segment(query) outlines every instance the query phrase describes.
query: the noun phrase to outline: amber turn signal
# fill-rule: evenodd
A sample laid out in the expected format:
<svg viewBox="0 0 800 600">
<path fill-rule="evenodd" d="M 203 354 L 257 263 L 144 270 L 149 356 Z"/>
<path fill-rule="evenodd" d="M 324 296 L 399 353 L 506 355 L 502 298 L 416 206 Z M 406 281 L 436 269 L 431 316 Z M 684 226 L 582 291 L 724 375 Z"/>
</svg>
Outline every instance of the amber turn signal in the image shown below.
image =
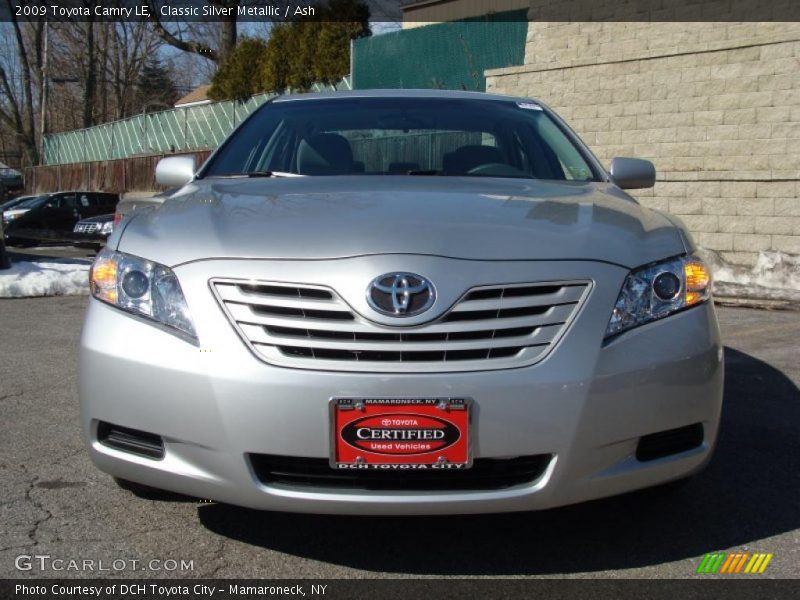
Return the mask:
<svg viewBox="0 0 800 600">
<path fill-rule="evenodd" d="M 695 304 L 704 300 L 709 297 L 711 279 L 710 274 L 706 266 L 701 262 L 697 260 L 688 260 L 684 265 L 684 272 L 686 288 L 686 295 L 685 300 L 687 306 Z"/>
<path fill-rule="evenodd" d="M 101 252 L 96 259 L 92 267 L 90 274 L 90 285 L 92 294 L 96 297 L 110 303 L 115 303 L 117 299 L 117 264 L 112 252 L 105 253 Z"/>
</svg>

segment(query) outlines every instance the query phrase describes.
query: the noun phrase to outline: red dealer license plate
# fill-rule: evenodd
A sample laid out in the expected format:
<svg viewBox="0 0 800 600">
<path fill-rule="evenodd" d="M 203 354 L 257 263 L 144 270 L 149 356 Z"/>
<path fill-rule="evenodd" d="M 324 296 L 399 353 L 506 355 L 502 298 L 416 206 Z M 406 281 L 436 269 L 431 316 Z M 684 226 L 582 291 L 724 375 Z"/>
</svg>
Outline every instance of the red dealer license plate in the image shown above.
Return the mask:
<svg viewBox="0 0 800 600">
<path fill-rule="evenodd" d="M 470 400 L 461 398 L 429 398 L 407 399 L 367 398 L 335 398 L 331 401 L 332 437 L 331 467 L 338 469 L 462 469 L 471 467 L 470 432 Z"/>
</svg>

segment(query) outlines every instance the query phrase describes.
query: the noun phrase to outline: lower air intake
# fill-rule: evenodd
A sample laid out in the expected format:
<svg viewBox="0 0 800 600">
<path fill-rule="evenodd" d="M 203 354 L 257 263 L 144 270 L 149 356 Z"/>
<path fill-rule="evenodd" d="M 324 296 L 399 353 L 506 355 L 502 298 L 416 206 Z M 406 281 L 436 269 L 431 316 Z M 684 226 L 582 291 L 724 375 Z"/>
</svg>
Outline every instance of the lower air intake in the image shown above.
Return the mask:
<svg viewBox="0 0 800 600">
<path fill-rule="evenodd" d="M 704 429 L 700 422 L 695 424 L 679 428 L 659 432 L 643 436 L 639 441 L 636 452 L 636 458 L 640 461 L 645 462 L 684 452 L 701 446 L 704 438 Z"/>
<path fill-rule="evenodd" d="M 119 426 L 103 422 L 99 422 L 97 435 L 99 443 L 118 450 L 153 459 L 162 459 L 164 455 L 164 446 L 163 439 L 159 436 L 151 433 Z"/>
<path fill-rule="evenodd" d="M 263 484 L 302 487 L 398 491 L 453 491 L 492 490 L 532 483 L 541 477 L 553 456 L 548 454 L 501 459 L 480 458 L 475 460 L 471 469 L 455 470 L 371 470 L 367 471 L 339 470 L 331 468 L 327 459 L 291 457 L 259 454 L 250 454 L 249 458 L 257 479 Z"/>
</svg>

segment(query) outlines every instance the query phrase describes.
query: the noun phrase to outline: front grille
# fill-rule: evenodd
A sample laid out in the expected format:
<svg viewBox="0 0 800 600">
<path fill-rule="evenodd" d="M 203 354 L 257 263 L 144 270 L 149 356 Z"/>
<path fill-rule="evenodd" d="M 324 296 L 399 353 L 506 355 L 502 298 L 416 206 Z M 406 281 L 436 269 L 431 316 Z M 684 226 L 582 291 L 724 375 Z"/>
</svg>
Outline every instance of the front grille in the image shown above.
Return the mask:
<svg viewBox="0 0 800 600">
<path fill-rule="evenodd" d="M 509 368 L 532 364 L 544 358 L 571 322 L 589 290 L 589 282 L 536 283 L 486 286 L 469 289 L 450 310 L 434 321 L 418 326 L 393 327 L 374 323 L 357 314 L 331 288 L 271 282 L 257 283 L 214 279 L 212 283 L 218 299 L 241 336 L 261 359 L 278 366 L 345 371 L 414 372 L 468 371 Z"/>
<path fill-rule="evenodd" d="M 84 233 L 89 234 L 98 232 L 102 226 L 98 223 L 94 222 L 80 222 L 75 225 L 74 232 L 79 233 Z"/>
<path fill-rule="evenodd" d="M 292 457 L 258 454 L 250 454 L 249 458 L 255 475 L 262 484 L 300 487 L 400 491 L 461 491 L 502 489 L 517 485 L 529 484 L 539 479 L 545 471 L 552 457 L 548 454 L 501 459 L 481 458 L 475 459 L 471 468 L 460 470 L 337 470 L 330 467 L 327 459 Z"/>
</svg>

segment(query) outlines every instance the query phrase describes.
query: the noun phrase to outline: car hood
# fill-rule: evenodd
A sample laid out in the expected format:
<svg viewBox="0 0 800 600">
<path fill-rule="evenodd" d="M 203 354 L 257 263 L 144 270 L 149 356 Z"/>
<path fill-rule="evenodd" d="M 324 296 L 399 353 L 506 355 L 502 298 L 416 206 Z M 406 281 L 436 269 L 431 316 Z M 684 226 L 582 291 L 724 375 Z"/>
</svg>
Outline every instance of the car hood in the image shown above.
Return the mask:
<svg viewBox="0 0 800 600">
<path fill-rule="evenodd" d="M 682 233 L 662 214 L 639 205 L 609 183 L 553 182 L 514 179 L 393 176 L 342 176 L 260 179 L 223 178 L 194 181 L 157 208 L 139 210 L 110 244 L 119 243 L 120 250 L 172 266 L 191 261 L 215 258 L 321 259 L 397 253 L 420 254 L 478 260 L 599 260 L 632 267 L 685 252 Z"/>
<path fill-rule="evenodd" d="M 115 214 L 111 213 L 112 214 L 101 215 L 93 217 L 86 218 L 79 221 L 79 223 L 104 223 L 115 220 L 114 219 Z"/>
</svg>

